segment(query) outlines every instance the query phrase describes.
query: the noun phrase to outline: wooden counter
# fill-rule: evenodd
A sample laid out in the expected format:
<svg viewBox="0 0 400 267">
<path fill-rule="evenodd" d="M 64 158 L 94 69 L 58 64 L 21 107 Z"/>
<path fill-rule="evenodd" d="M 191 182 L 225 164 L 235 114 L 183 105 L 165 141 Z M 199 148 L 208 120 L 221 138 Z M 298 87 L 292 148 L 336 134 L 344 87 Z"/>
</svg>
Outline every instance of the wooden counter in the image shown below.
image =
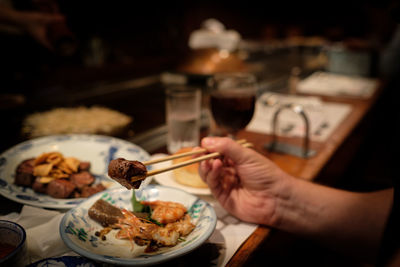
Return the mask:
<svg viewBox="0 0 400 267">
<path fill-rule="evenodd" d="M 340 166 L 344 159 L 343 154 L 339 151 L 344 150 L 347 157 L 351 157 L 351 153 L 347 152 L 358 142 L 354 142 L 354 133 L 356 128 L 360 126 L 368 117 L 380 96 L 382 90 L 378 89 L 376 93 L 369 99 L 330 98 L 322 97 L 323 100 L 342 103 L 346 103 L 352 105 L 352 111 L 334 131 L 328 139 L 324 143 L 314 142 L 310 143 L 311 148 L 317 151 L 316 156 L 306 159 L 293 156 L 268 152 L 263 146 L 271 141 L 271 136 L 252 132 L 242 131 L 238 134 L 238 138 L 244 138 L 255 145 L 256 150 L 273 161 L 284 170 L 294 176 L 314 182 L 319 181 L 321 173 L 328 166 L 332 166 L 332 161 L 338 158 L 340 159 Z M 242 266 L 249 262 L 250 257 L 255 254 L 257 248 L 271 240 L 272 239 L 268 239 L 272 230 L 265 226 L 259 226 L 256 230 L 241 246 L 226 266 Z M 20 212 L 22 205 L 0 196 L 0 199 L 3 204 L 0 210 L 2 215 L 13 211 Z M 196 251 L 192 254 L 188 254 L 188 257 L 169 262 L 177 266 L 186 266 L 192 257 L 196 256 Z M 302 139 L 298 138 L 279 138 L 279 141 L 297 145 L 302 145 Z M 204 247 L 197 253 L 201 253 L 200 258 L 204 258 L 206 253 L 213 254 Z M 331 184 L 330 177 L 324 177 L 323 183 Z M 157 151 L 150 151 L 153 153 L 166 152 L 164 147 Z M 340 174 L 340 170 L 335 166 L 334 170 Z"/>
<path fill-rule="evenodd" d="M 252 132 L 242 131 L 238 134 L 238 138 L 244 138 L 255 145 L 255 149 L 273 161 L 284 170 L 294 176 L 311 181 L 315 180 L 321 171 L 334 156 L 337 151 L 351 135 L 355 129 L 367 115 L 374 105 L 381 94 L 381 89 L 378 89 L 372 97 L 367 99 L 331 98 L 323 97 L 323 100 L 332 102 L 345 103 L 352 105 L 352 111 L 334 131 L 328 139 L 324 143 L 314 142 L 310 142 L 310 148 L 316 150 L 316 155 L 307 159 L 302 158 L 289 155 L 273 153 L 266 150 L 263 146 L 271 141 L 271 136 Z M 264 226 L 259 226 L 256 230 L 242 245 L 231 259 L 227 266 L 242 266 L 261 243 L 266 241 L 271 229 Z M 299 138 L 283 138 L 279 137 L 279 141 L 301 146 L 303 140 Z M 329 184 L 330 180 L 325 182 Z"/>
</svg>

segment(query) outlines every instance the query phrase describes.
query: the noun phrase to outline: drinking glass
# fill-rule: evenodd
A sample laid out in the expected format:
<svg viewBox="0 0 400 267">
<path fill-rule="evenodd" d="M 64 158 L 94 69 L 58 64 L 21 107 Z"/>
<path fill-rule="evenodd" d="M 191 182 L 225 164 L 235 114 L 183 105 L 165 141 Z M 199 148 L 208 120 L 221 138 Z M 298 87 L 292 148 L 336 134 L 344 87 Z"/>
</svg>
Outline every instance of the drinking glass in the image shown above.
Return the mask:
<svg viewBox="0 0 400 267">
<path fill-rule="evenodd" d="M 254 113 L 257 88 L 257 84 L 255 76 L 250 73 L 221 73 L 215 75 L 208 80 L 208 84 L 210 91 L 210 106 L 213 117 L 219 129 L 222 130 L 222 135 L 227 135 L 234 139 L 238 132 L 238 131 L 245 128 L 252 118 Z"/>
<path fill-rule="evenodd" d="M 167 148 L 169 153 L 174 153 L 184 147 L 194 147 L 199 144 L 200 130 L 201 100 L 201 89 L 184 85 L 170 85 L 166 90 L 166 119 L 168 128 L 167 141 Z"/>
</svg>

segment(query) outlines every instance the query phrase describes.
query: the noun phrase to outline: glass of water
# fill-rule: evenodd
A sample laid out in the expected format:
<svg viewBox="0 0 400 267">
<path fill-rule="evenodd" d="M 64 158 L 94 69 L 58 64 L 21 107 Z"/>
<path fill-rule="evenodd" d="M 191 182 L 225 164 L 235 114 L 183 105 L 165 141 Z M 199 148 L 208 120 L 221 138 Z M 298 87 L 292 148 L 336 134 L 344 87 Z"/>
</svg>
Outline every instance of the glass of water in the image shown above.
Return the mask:
<svg viewBox="0 0 400 267">
<path fill-rule="evenodd" d="M 174 153 L 183 147 L 193 147 L 199 145 L 200 135 L 201 100 L 201 88 L 192 87 L 185 85 L 169 85 L 166 90 L 166 118 L 168 130 L 167 137 L 167 149 L 170 154 Z"/>
</svg>

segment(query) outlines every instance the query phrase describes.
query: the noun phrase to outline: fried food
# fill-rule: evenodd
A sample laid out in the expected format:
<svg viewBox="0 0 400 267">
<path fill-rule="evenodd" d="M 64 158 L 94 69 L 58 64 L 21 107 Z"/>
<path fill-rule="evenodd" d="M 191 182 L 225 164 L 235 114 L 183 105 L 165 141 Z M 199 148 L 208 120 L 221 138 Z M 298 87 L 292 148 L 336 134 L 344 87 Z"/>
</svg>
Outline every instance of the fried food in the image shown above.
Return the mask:
<svg viewBox="0 0 400 267">
<path fill-rule="evenodd" d="M 42 183 L 49 183 L 55 179 L 68 178 L 72 174 L 78 172 L 78 167 L 81 162 L 77 159 L 72 157 L 66 158 L 59 152 L 47 152 L 49 153 L 44 153 L 37 157 L 34 162 L 33 175 L 41 178 L 40 181 Z"/>
<path fill-rule="evenodd" d="M 62 153 L 55 151 L 43 153 L 35 158 L 28 159 L 23 161 L 17 166 L 16 170 L 14 183 L 23 186 L 31 187 L 35 192 L 47 194 L 55 198 L 86 197 L 106 189 L 102 184 L 98 184 L 94 185 L 95 177 L 89 172 L 90 166 L 90 162 L 82 161 L 74 157 L 64 157 Z"/>
</svg>

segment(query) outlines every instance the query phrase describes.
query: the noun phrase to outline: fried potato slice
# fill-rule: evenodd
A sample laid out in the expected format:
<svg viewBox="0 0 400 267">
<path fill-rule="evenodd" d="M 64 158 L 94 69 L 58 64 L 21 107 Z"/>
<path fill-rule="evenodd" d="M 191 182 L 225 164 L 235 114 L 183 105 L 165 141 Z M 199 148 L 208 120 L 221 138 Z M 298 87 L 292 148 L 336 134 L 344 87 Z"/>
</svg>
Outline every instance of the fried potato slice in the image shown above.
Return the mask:
<svg viewBox="0 0 400 267">
<path fill-rule="evenodd" d="M 78 172 L 80 163 L 81 161 L 74 157 L 64 157 L 62 153 L 56 151 L 44 153 L 39 156 L 35 159 L 33 175 L 40 177 L 39 182 L 44 183 L 48 183 L 55 179 L 65 178 L 69 178 L 71 174 Z"/>
<path fill-rule="evenodd" d="M 46 162 L 51 163 L 55 166 L 59 164 L 59 163 L 63 161 L 63 157 L 64 158 L 62 154 L 58 152 L 50 152 L 47 157 Z"/>
<path fill-rule="evenodd" d="M 39 180 L 40 183 L 45 184 L 49 183 L 54 180 L 56 179 L 53 177 L 40 177 Z"/>
<path fill-rule="evenodd" d="M 40 156 L 36 157 L 34 164 L 36 167 L 36 165 L 40 165 L 42 163 L 46 162 L 46 159 L 49 157 L 47 156 L 51 153 L 42 153 Z"/>
<path fill-rule="evenodd" d="M 68 178 L 70 175 L 66 173 L 65 174 L 62 170 L 58 169 L 53 169 L 49 174 L 49 176 L 55 178 L 55 179 L 64 178 Z"/>
<path fill-rule="evenodd" d="M 48 176 L 53 167 L 53 164 L 49 163 L 45 164 L 41 164 L 34 167 L 33 171 L 33 175 L 36 176 Z"/>
<path fill-rule="evenodd" d="M 67 174 L 71 174 L 75 172 L 68 166 L 68 164 L 64 161 L 61 162 L 61 163 L 57 165 L 57 169 L 58 169 L 62 171 Z"/>
<path fill-rule="evenodd" d="M 64 161 L 67 166 L 74 172 L 78 172 L 79 164 L 80 164 L 80 160 L 76 159 L 78 158 L 70 157 L 66 157 Z"/>
</svg>

